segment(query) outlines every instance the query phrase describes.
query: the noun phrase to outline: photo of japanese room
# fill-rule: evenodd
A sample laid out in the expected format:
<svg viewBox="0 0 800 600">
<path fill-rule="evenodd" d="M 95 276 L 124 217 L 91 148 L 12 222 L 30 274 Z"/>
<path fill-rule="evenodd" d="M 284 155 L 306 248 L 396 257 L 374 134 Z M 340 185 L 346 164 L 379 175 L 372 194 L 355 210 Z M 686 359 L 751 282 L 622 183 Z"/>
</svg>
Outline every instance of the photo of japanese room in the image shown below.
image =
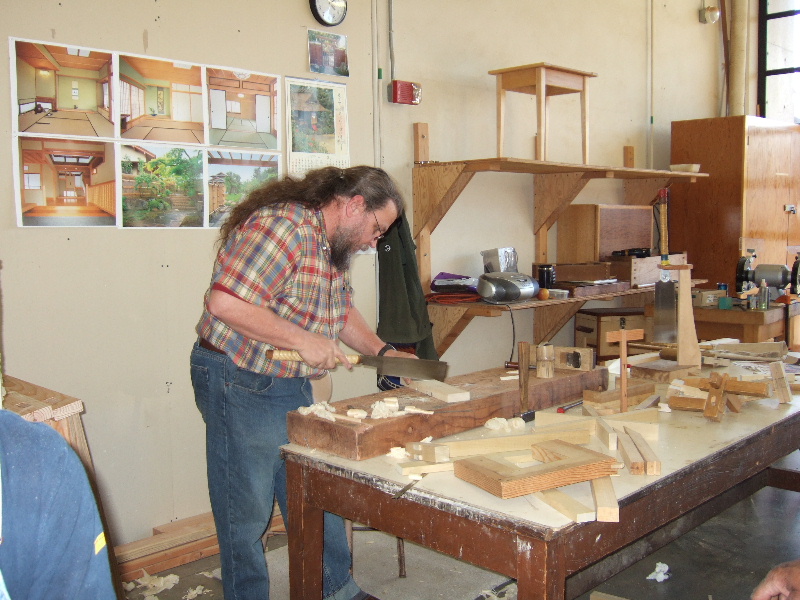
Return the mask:
<svg viewBox="0 0 800 600">
<path fill-rule="evenodd" d="M 247 147 L 254 149 L 277 149 L 277 108 L 276 103 L 278 78 L 244 71 L 234 71 L 208 67 L 207 72 L 207 84 L 209 92 L 210 142 L 216 145 Z"/>
<path fill-rule="evenodd" d="M 18 127 L 20 133 L 49 134 L 92 137 L 112 137 L 114 132 L 112 120 L 111 101 L 112 54 L 79 47 L 63 46 L 21 41 L 15 41 Z"/>
<path fill-rule="evenodd" d="M 23 226 L 116 226 L 116 206 L 114 152 L 114 144 L 98 141 L 53 139 L 45 138 L 19 138 L 20 171 L 20 206 Z"/>
<path fill-rule="evenodd" d="M 197 65 L 121 55 L 119 59 L 120 81 L 120 115 L 121 137 L 149 141 L 203 144 L 204 140 L 201 67 Z"/>
<path fill-rule="evenodd" d="M 207 150 L 208 170 L 209 174 L 208 195 L 209 224 L 214 227 L 219 227 L 228 217 L 232 209 L 254 189 L 267 182 L 278 178 L 280 174 L 280 157 L 274 154 L 243 152 L 237 152 L 221 149 Z"/>
</svg>

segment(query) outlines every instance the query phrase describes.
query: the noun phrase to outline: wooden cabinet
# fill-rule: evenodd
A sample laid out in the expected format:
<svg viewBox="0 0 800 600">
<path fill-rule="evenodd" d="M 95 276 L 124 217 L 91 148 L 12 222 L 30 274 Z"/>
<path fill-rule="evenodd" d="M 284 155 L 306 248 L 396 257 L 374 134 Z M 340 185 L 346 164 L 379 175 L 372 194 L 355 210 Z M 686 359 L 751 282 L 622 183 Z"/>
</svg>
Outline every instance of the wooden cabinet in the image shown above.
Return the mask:
<svg viewBox="0 0 800 600">
<path fill-rule="evenodd" d="M 711 176 L 707 179 L 699 179 L 694 186 L 675 181 L 671 188 L 669 238 L 670 251 L 686 251 L 688 262 L 694 265 L 692 278 L 708 279 L 710 288 L 719 282 L 726 282 L 734 290 L 737 262 L 749 247 L 757 250 L 758 264 L 792 264 L 796 250 L 793 246 L 800 244 L 800 216 L 784 209 L 787 204 L 797 206 L 800 201 L 800 126 L 749 116 L 737 116 L 672 122 L 671 164 L 699 163 L 703 172 Z"/>
<path fill-rule="evenodd" d="M 614 251 L 641 248 L 651 249 L 653 245 L 653 231 L 652 208 L 646 205 L 641 206 L 584 204 L 572 204 L 566 208 L 557 222 L 558 228 L 557 262 L 574 263 L 600 261 L 609 259 Z"/>
<path fill-rule="evenodd" d="M 595 349 L 598 361 L 611 359 L 619 357 L 619 343 L 609 343 L 606 338 L 608 332 L 622 329 L 624 319 L 624 328 L 628 330 L 641 329 L 647 331 L 646 319 L 643 308 L 597 308 L 579 310 L 575 316 L 575 347 L 589 347 Z M 635 354 L 648 352 L 649 350 L 634 348 L 628 348 L 628 354 Z M 644 341 L 648 341 L 647 334 Z"/>
</svg>

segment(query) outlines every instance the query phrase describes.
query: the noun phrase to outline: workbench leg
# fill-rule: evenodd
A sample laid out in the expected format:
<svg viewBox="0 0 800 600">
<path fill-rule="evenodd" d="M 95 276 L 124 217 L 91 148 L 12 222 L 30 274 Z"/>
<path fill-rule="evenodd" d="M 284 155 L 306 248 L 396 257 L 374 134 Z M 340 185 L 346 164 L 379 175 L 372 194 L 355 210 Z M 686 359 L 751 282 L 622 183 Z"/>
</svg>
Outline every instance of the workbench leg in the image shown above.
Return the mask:
<svg viewBox="0 0 800 600">
<path fill-rule="evenodd" d="M 564 600 L 566 591 L 566 582 L 565 561 L 563 549 L 556 541 L 547 542 L 529 538 L 517 537 L 517 600 Z"/>
<path fill-rule="evenodd" d="M 306 504 L 304 489 L 305 469 L 296 462 L 286 461 L 288 521 L 287 527 L 288 541 L 290 588 L 290 600 L 308 600 L 322 597 L 323 518 L 324 520 L 324 511 Z"/>
</svg>

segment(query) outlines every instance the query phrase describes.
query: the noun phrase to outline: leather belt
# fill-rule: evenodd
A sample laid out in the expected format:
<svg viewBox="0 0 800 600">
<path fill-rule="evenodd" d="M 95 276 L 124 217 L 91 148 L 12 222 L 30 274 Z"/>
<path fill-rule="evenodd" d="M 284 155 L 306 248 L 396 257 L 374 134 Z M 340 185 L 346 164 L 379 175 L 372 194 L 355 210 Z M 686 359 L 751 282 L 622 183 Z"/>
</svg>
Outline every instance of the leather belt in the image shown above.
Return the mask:
<svg viewBox="0 0 800 600">
<path fill-rule="evenodd" d="M 201 347 L 214 352 L 225 355 L 227 354 L 224 351 L 216 347 L 212 344 L 206 340 L 200 337 L 198 344 Z"/>
</svg>

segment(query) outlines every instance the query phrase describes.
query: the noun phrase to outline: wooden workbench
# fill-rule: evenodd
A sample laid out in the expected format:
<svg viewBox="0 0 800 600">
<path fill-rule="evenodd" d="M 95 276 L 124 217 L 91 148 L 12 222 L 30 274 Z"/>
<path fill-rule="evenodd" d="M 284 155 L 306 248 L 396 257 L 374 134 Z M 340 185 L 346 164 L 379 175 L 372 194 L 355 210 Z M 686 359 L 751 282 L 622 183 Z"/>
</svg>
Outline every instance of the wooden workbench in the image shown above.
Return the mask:
<svg viewBox="0 0 800 600">
<path fill-rule="evenodd" d="M 728 413 L 719 424 L 710 422 L 699 413 L 676 412 L 660 414 L 660 437 L 652 446 L 663 462 L 661 476 L 633 476 L 624 471 L 612 480 L 620 505 L 620 523 L 594 522 L 576 524 L 530 495 L 502 500 L 448 473 L 431 473 L 397 501 L 391 496 L 408 482 L 398 471 L 395 459 L 384 456 L 356 462 L 292 444 L 285 447 L 289 493 L 289 538 L 291 599 L 304 600 L 321 597 L 322 516 L 325 510 L 516 579 L 519 600 L 572 598 L 594 587 L 602 581 L 762 487 L 771 484 L 769 465 L 798 448 L 800 436 L 800 397 L 790 404 L 779 404 L 773 399 L 748 402 L 740 414 Z M 590 485 L 586 482 L 559 488 L 585 504 L 591 505 Z M 598 561 L 626 547 L 608 565 Z M 460 436 L 494 435 L 486 431 L 470 431 Z"/>
<path fill-rule="evenodd" d="M 778 341 L 786 338 L 787 322 L 800 315 L 800 302 L 787 306 L 779 304 L 773 304 L 768 310 L 744 310 L 737 308 L 722 310 L 715 308 L 701 308 L 695 307 L 693 311 L 698 339 L 703 340 L 711 340 L 726 337 L 739 339 L 743 343 L 754 343 L 774 340 Z"/>
</svg>

